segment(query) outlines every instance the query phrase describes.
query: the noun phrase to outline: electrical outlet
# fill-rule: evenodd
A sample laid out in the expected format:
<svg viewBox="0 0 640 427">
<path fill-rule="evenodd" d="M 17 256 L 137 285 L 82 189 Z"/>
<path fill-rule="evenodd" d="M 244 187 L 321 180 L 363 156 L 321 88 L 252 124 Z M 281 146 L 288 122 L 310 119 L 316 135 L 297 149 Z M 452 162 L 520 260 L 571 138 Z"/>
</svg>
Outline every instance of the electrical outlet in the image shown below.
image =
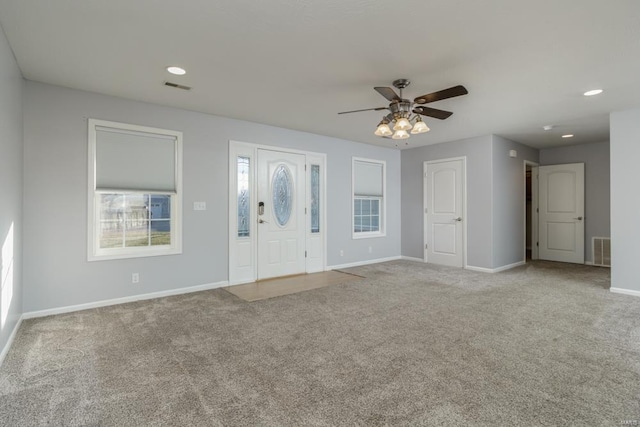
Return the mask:
<svg viewBox="0 0 640 427">
<path fill-rule="evenodd" d="M 193 205 L 193 209 L 196 211 L 205 211 L 206 209 L 206 202 L 202 201 L 198 201 L 200 202 L 194 202 Z"/>
<path fill-rule="evenodd" d="M 344 250 L 340 250 L 340 255 L 341 257 L 344 256 Z"/>
<path fill-rule="evenodd" d="M 132 283 L 134 284 L 139 283 L 139 273 L 133 273 L 132 276 Z"/>
</svg>

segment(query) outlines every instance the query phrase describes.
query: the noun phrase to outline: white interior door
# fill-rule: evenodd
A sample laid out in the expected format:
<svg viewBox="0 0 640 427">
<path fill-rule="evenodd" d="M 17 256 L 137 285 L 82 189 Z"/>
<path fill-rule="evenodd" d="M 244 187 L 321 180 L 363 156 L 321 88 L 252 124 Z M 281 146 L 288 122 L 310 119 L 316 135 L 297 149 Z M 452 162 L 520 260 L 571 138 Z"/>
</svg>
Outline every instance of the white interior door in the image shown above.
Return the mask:
<svg viewBox="0 0 640 427">
<path fill-rule="evenodd" d="M 425 162 L 425 211 L 426 219 L 425 224 L 426 258 L 428 262 L 458 267 L 463 267 L 463 243 L 464 163 L 464 159 L 457 159 L 438 162 Z"/>
<path fill-rule="evenodd" d="M 540 259 L 584 264 L 584 163 L 569 164 L 546 166 L 540 166 L 538 170 L 539 176 L 539 255 Z"/>
<path fill-rule="evenodd" d="M 305 155 L 258 149 L 258 225 L 258 279 L 305 273 L 305 197 L 306 180 Z"/>
</svg>

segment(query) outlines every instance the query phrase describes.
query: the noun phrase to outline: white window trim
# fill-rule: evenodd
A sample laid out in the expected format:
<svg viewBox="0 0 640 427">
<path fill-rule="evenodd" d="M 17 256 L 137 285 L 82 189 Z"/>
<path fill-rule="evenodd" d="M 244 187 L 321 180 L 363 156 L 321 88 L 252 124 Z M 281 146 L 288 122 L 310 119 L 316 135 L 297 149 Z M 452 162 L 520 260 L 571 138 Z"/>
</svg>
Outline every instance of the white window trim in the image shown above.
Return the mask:
<svg viewBox="0 0 640 427">
<path fill-rule="evenodd" d="M 386 186 L 386 161 L 359 157 L 352 157 L 352 180 L 351 203 L 351 227 L 352 239 L 359 239 L 385 237 L 386 235 L 386 201 L 387 197 Z M 356 162 L 362 162 L 373 163 L 382 165 L 382 172 L 383 188 L 382 201 L 380 209 L 380 213 L 381 217 L 380 222 L 380 230 L 373 232 L 355 232 L 355 210 L 354 208 L 356 195 L 355 194 L 355 166 Z"/>
<path fill-rule="evenodd" d="M 182 253 L 182 132 L 157 128 L 93 119 L 88 119 L 88 189 L 87 230 L 87 260 L 92 261 L 122 259 L 157 256 L 173 255 Z M 171 196 L 171 245 L 166 246 L 144 247 L 113 248 L 103 249 L 99 248 L 98 223 L 99 219 L 98 198 L 95 196 L 108 191 L 96 189 L 96 157 L 97 127 L 106 127 L 121 130 L 155 134 L 175 138 L 175 172 L 176 192 L 153 191 L 144 189 L 136 190 L 124 190 L 114 189 L 108 193 L 144 194 L 167 195 Z"/>
</svg>

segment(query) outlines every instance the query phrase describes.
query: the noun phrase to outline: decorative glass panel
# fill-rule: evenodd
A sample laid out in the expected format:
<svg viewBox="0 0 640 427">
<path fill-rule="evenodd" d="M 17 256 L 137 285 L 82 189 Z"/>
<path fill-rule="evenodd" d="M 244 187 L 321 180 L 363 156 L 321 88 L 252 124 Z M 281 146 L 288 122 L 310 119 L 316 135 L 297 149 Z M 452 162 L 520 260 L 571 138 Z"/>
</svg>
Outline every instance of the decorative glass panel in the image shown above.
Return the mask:
<svg viewBox="0 0 640 427">
<path fill-rule="evenodd" d="M 237 215 L 238 213 L 237 224 L 238 229 L 237 232 L 238 237 L 250 237 L 250 206 L 249 181 L 250 159 L 247 157 L 237 157 L 237 180 L 238 184 L 237 207 Z"/>
<path fill-rule="evenodd" d="M 319 233 L 320 229 L 320 165 L 311 165 L 311 233 Z"/>
<path fill-rule="evenodd" d="M 290 171 L 286 166 L 281 164 L 277 167 L 273 176 L 272 187 L 273 210 L 277 223 L 281 226 L 285 226 L 288 222 L 291 216 L 292 208 L 293 186 L 293 182 Z"/>
</svg>

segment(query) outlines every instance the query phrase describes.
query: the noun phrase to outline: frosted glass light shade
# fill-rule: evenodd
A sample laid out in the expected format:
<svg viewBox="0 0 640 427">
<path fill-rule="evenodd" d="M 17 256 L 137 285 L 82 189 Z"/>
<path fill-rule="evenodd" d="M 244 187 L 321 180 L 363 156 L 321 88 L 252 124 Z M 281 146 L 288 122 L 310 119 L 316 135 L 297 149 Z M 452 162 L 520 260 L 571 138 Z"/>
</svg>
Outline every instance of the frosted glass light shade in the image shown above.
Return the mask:
<svg viewBox="0 0 640 427">
<path fill-rule="evenodd" d="M 427 132 L 430 130 L 428 126 L 421 120 L 420 120 L 416 122 L 411 131 L 411 134 L 418 134 Z"/>
<path fill-rule="evenodd" d="M 374 133 L 375 135 L 383 137 L 384 136 L 388 136 L 392 134 L 392 132 L 387 123 L 380 123 L 375 132 Z"/>
<path fill-rule="evenodd" d="M 400 131 L 400 130 L 404 131 L 408 130 L 412 128 L 412 126 L 408 119 L 404 118 L 399 118 L 396 122 L 395 126 L 392 128 L 396 131 Z"/>
<path fill-rule="evenodd" d="M 410 137 L 409 133 L 405 130 L 398 130 L 393 134 L 392 139 L 406 139 Z"/>
</svg>

